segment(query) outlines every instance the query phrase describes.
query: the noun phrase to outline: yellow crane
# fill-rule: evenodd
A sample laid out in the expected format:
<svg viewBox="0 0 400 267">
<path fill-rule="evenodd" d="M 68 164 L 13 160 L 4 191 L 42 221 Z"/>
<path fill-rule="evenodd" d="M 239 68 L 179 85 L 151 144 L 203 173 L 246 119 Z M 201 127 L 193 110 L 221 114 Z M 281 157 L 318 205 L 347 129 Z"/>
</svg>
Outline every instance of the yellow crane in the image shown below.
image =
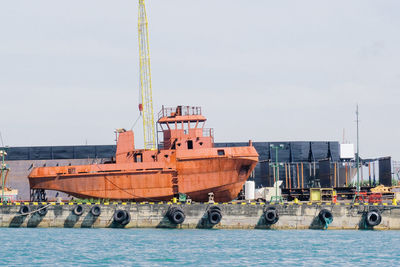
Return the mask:
<svg viewBox="0 0 400 267">
<path fill-rule="evenodd" d="M 146 12 L 145 4 L 144 0 L 139 0 L 138 23 L 139 56 L 140 68 L 140 92 L 139 109 L 142 114 L 143 121 L 144 143 L 144 149 L 156 150 L 155 132 L 154 115 L 152 97 L 152 84 L 151 80 L 150 57 L 149 47 L 148 28 L 148 22 Z"/>
</svg>

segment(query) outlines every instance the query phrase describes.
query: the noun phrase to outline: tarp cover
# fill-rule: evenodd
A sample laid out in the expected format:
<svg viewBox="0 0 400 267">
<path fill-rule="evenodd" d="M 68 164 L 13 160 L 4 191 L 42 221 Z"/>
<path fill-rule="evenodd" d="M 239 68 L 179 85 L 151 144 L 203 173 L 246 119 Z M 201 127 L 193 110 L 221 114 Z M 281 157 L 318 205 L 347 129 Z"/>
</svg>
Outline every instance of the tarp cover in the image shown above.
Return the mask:
<svg viewBox="0 0 400 267">
<path fill-rule="evenodd" d="M 64 159 L 85 159 L 106 158 L 110 158 L 115 156 L 115 152 L 116 146 L 112 145 L 101 145 L 97 146 L 53 146 L 31 147 L 13 147 L 5 148 L 7 153 L 6 160 L 41 160 Z"/>
<path fill-rule="evenodd" d="M 254 142 L 253 144 L 259 154 L 259 161 L 276 162 L 276 153 L 275 149 L 270 146 L 278 147 L 278 162 L 307 162 L 318 161 L 326 158 L 330 156 L 333 161 L 339 161 L 339 142 L 321 142 L 297 141 L 295 142 Z M 62 159 L 79 159 L 110 158 L 115 156 L 116 145 L 88 145 L 86 146 L 44 146 L 22 147 L 12 147 L 6 148 L 7 153 L 6 160 L 39 160 Z M 217 147 L 229 147 L 248 146 L 247 142 L 223 142 L 214 144 Z"/>
</svg>

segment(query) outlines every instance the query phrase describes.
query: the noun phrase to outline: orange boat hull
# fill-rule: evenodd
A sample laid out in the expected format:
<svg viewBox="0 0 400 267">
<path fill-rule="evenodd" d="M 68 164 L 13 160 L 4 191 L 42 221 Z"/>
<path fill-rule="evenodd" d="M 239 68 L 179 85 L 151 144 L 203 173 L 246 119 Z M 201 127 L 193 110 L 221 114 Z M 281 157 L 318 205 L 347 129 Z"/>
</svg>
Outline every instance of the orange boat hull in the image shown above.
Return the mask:
<svg viewBox="0 0 400 267">
<path fill-rule="evenodd" d="M 258 162 L 258 154 L 249 141 L 249 146 L 214 148 L 213 131 L 203 127 L 206 119 L 201 113 L 201 108 L 197 107 L 179 106 L 175 108 L 162 108 L 158 121 L 163 137 L 159 150 L 153 149 L 135 149 L 133 131 L 127 131 L 123 129 L 117 129 L 117 147 L 115 157 L 111 160 L 112 164 L 97 164 L 77 166 L 44 167 L 34 168 L 28 177 L 31 190 L 41 190 L 33 193 L 33 197 L 44 190 L 53 190 L 60 191 L 79 198 L 90 198 L 116 200 L 154 201 L 159 200 L 171 200 L 173 196 L 183 193 L 195 201 L 208 201 L 211 191 L 214 195 L 214 200 L 220 202 L 230 201 L 236 198 L 244 183 L 250 175 Z M 44 198 L 40 193 L 38 198 Z"/>
<path fill-rule="evenodd" d="M 40 189 L 61 191 L 78 198 L 90 198 L 116 200 L 150 201 L 169 200 L 178 193 L 185 193 L 194 201 L 208 201 L 208 193 L 213 192 L 215 201 L 222 202 L 230 201 L 236 198 L 243 185 L 255 167 L 258 161 L 258 155 L 253 146 L 245 147 L 225 148 L 224 156 L 216 156 L 217 148 L 206 149 L 197 151 L 177 152 L 175 157 L 168 162 L 140 163 L 108 164 L 35 168 L 28 177 L 31 189 Z"/>
</svg>

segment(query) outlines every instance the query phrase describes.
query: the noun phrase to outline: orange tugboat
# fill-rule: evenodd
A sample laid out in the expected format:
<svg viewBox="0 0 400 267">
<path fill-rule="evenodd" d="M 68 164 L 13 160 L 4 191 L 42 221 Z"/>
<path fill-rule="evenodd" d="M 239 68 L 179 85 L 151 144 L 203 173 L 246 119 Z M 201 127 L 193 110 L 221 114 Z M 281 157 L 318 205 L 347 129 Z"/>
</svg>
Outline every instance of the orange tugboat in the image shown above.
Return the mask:
<svg viewBox="0 0 400 267">
<path fill-rule="evenodd" d="M 204 128 L 206 118 L 202 115 L 200 107 L 179 106 L 175 108 L 162 108 L 158 117 L 159 132 L 164 136 L 157 150 L 141 149 L 135 149 L 133 131 L 117 130 L 118 134 L 116 157 L 110 163 L 106 164 L 48 167 L 36 167 L 28 176 L 31 190 L 53 190 L 60 191 L 79 198 L 92 198 L 116 200 L 133 200 L 137 201 L 150 200 L 168 200 L 180 193 L 184 193 L 195 201 L 208 201 L 208 193 L 214 193 L 214 199 L 219 202 L 230 201 L 236 198 L 242 187 L 258 162 L 258 154 L 253 146 L 237 147 L 214 148 L 213 130 Z"/>
</svg>

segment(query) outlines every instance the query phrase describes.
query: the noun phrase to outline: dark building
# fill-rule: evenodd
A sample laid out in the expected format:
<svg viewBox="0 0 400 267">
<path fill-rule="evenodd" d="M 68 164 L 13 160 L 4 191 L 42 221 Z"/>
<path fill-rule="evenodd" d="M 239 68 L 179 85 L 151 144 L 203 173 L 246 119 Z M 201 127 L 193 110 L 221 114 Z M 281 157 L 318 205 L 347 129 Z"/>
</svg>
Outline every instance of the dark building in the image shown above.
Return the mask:
<svg viewBox="0 0 400 267">
<path fill-rule="evenodd" d="M 278 170 L 279 180 L 283 180 L 283 188 L 308 188 L 314 185 L 315 178 L 319 178 L 326 185 L 328 185 L 328 181 L 332 179 L 332 186 L 334 186 L 334 178 L 326 175 L 320 178 L 319 171 L 319 161 L 326 161 L 334 168 L 339 168 L 340 156 L 340 146 L 339 142 L 318 141 L 297 141 L 293 142 L 253 142 L 253 144 L 259 154 L 259 164 L 256 166 L 253 177 L 257 187 L 264 186 L 268 187 L 273 186 L 275 175 L 277 177 L 275 164 L 278 157 Z M 219 147 L 242 146 L 248 145 L 245 143 L 216 143 L 215 146 Z M 339 186 L 339 181 L 337 181 L 337 186 Z"/>
<path fill-rule="evenodd" d="M 294 142 L 254 142 L 253 144 L 259 154 L 259 164 L 257 165 L 251 178 L 255 181 L 256 187 L 265 186 L 273 186 L 274 180 L 279 175 L 279 180 L 283 181 L 283 188 L 307 188 L 320 185 L 324 187 L 328 187 L 345 186 L 350 180 L 352 176 L 350 172 L 350 163 L 346 169 L 346 174 L 344 174 L 344 164 L 348 164 L 341 161 L 340 156 L 340 146 L 339 142 L 320 141 L 296 141 Z M 53 146 L 31 147 L 13 147 L 7 148 L 7 161 L 19 161 L 68 160 L 73 160 L 77 161 L 85 159 L 98 159 L 97 163 L 109 159 L 115 156 L 116 145 L 100 145 L 98 146 Z M 245 146 L 249 143 L 241 142 L 231 142 L 229 143 L 216 143 L 215 147 L 230 147 Z M 274 167 L 278 157 L 278 168 Z"/>
</svg>

